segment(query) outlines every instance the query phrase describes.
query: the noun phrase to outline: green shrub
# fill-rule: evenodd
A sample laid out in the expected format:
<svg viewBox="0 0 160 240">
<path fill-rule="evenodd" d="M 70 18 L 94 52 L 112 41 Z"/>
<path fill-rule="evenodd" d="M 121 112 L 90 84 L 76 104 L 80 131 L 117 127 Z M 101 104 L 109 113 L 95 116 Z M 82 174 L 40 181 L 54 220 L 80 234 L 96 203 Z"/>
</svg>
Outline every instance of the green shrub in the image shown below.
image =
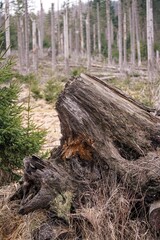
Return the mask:
<svg viewBox="0 0 160 240">
<path fill-rule="evenodd" d="M 23 109 L 21 105 L 20 107 L 17 102 L 18 97 L 19 89 L 16 84 L 12 84 L 8 87 L 4 87 L 0 89 L 0 103 L 1 101 L 0 108 L 0 168 L 5 172 L 9 172 L 13 179 L 15 175 L 14 172 L 22 167 L 22 160 L 25 156 L 38 153 L 44 141 L 45 132 L 37 130 L 37 128 L 30 120 L 29 113 L 28 116 L 28 123 L 26 127 L 23 126 L 22 121 L 22 114 Z"/>
<path fill-rule="evenodd" d="M 46 101 L 50 103 L 55 103 L 55 100 L 56 102 L 58 96 L 62 90 L 63 88 L 63 84 L 60 82 L 56 80 L 49 80 L 46 85 L 44 91 L 44 96 Z"/>
<path fill-rule="evenodd" d="M 30 83 L 31 90 L 33 98 L 35 98 L 37 100 L 38 99 L 42 99 L 43 97 L 42 92 L 41 94 L 41 89 L 40 89 L 38 81 L 36 79 Z"/>
<path fill-rule="evenodd" d="M 85 68 L 83 67 L 76 67 L 72 69 L 72 71 L 71 76 L 76 77 L 80 76 L 80 74 L 85 72 Z"/>
</svg>

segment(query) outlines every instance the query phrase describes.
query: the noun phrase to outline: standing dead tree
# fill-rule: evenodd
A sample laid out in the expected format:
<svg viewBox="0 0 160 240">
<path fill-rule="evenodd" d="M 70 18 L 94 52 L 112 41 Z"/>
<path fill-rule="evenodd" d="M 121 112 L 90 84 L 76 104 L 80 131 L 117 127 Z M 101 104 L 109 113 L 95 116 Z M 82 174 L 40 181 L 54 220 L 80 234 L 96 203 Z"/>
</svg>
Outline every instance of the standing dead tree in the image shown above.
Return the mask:
<svg viewBox="0 0 160 240">
<path fill-rule="evenodd" d="M 92 189 L 90 188 L 102 187 L 102 180 L 105 181 L 110 174 L 114 174 L 117 182 L 127 188 L 130 196 L 134 196 L 133 210 L 135 215 L 144 217 L 142 212 L 147 212 L 152 227 L 159 230 L 159 221 L 160 217 L 159 213 L 160 185 L 160 158 L 159 154 L 160 138 L 160 119 L 155 116 L 150 109 L 142 105 L 111 86 L 92 76 L 82 74 L 81 77 L 74 79 L 66 84 L 65 89 L 59 97 L 56 106 L 61 125 L 61 129 L 62 137 L 60 146 L 52 151 L 50 161 L 44 161 L 35 157 L 26 158 L 24 161 L 24 175 L 22 184 L 19 189 L 11 199 L 22 198 L 19 213 L 26 214 L 40 208 L 48 208 L 53 200 L 58 195 L 66 191 L 72 191 L 80 199 Z M 74 209 L 78 208 L 78 201 L 76 197 L 73 200 Z M 88 201 L 88 197 L 82 201 Z M 108 185 L 103 184 L 103 188 Z"/>
<path fill-rule="evenodd" d="M 28 6 L 28 0 L 25 0 L 24 4 L 25 6 L 25 58 L 26 72 L 29 72 L 29 66 L 30 68 L 29 59 L 29 21 Z"/>
<path fill-rule="evenodd" d="M 52 2 L 51 7 L 51 37 L 52 53 L 52 70 L 54 71 L 56 67 L 56 45 L 55 41 L 56 43 L 55 28 L 55 16 L 54 9 L 54 5 Z"/>
<path fill-rule="evenodd" d="M 148 70 L 149 80 L 151 81 L 153 76 L 154 64 L 154 36 L 153 19 L 153 1 L 151 0 L 146 0 L 146 4 L 147 20 L 147 46 L 148 62 Z"/>
<path fill-rule="evenodd" d="M 10 56 L 11 52 L 10 36 L 10 23 L 9 8 L 9 0 L 5 0 L 5 33 L 6 49 L 6 56 Z"/>
</svg>

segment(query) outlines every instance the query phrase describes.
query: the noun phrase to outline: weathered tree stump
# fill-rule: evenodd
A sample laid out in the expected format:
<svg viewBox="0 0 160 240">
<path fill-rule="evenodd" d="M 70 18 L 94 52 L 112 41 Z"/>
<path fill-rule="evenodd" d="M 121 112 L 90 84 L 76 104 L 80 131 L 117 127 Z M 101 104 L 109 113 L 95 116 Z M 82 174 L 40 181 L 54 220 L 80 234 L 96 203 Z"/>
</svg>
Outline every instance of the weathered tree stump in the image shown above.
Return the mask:
<svg viewBox="0 0 160 240">
<path fill-rule="evenodd" d="M 81 74 L 81 77 L 69 81 L 66 85 L 65 89 L 59 97 L 56 107 L 60 121 L 62 137 L 60 146 L 52 151 L 51 158 L 46 162 L 34 157 L 24 159 L 24 176 L 19 191 L 11 199 L 21 198 L 20 214 L 26 214 L 39 208 L 45 208 L 49 207 L 50 203 L 57 195 L 62 193 L 67 190 L 72 191 L 76 194 L 79 192 L 85 192 L 88 187 L 95 187 L 97 182 L 107 177 L 110 172 L 114 172 L 117 181 L 123 183 L 134 196 L 138 199 L 133 208 L 133 212 L 137 204 L 143 201 L 144 206 L 150 215 L 150 224 L 155 225 L 152 205 L 160 199 L 160 158 L 159 154 L 160 138 L 160 119 L 153 114 L 152 110 L 138 103 L 124 94 L 119 90 L 92 76 Z M 158 215 L 156 214 L 157 221 L 160 219 L 159 206 L 158 204 Z M 159 224 L 156 224 L 156 230 L 160 230 Z M 151 204 L 151 212 L 148 211 Z M 156 211 L 156 205 L 153 210 Z"/>
</svg>

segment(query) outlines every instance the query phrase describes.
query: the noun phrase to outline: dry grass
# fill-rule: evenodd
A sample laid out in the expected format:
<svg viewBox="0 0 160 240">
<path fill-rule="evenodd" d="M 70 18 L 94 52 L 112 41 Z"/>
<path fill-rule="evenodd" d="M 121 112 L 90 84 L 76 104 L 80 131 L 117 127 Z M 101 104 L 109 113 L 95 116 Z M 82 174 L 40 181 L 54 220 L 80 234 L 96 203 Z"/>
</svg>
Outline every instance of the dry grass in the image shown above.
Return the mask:
<svg viewBox="0 0 160 240">
<path fill-rule="evenodd" d="M 142 220 L 138 219 L 132 220 L 130 218 L 130 214 L 132 206 L 130 197 L 123 187 L 117 186 L 111 187 L 108 193 L 108 197 L 106 200 L 106 193 L 104 193 L 104 190 L 93 192 L 94 206 L 92 207 L 83 207 L 80 209 L 78 214 L 83 217 L 84 220 L 82 224 L 83 239 L 90 240 L 147 240 L 151 240 L 156 239 L 152 235 L 147 225 L 147 223 Z"/>
<path fill-rule="evenodd" d="M 151 232 L 148 224 L 143 217 L 143 219 L 134 218 L 134 220 L 130 218 L 130 212 L 131 214 L 133 196 L 131 196 L 125 187 L 120 184 L 117 184 L 114 178 L 110 177 L 103 183 L 99 183 L 96 189 L 90 189 L 86 196 L 82 196 L 83 202 L 79 197 L 79 209 L 74 213 L 69 213 L 67 208 L 68 225 L 59 224 L 57 227 L 52 217 L 48 218 L 53 214 L 51 212 L 44 210 L 36 211 L 25 216 L 21 216 L 17 214 L 18 206 L 18 202 L 9 203 L 8 198 L 15 190 L 17 186 L 15 185 L 11 185 L 0 190 L 0 240 L 28 240 L 35 239 L 33 240 L 45 239 L 46 234 L 49 234 L 54 237 L 49 239 L 60 239 L 73 240 L 77 239 L 90 240 L 153 240 L 158 239 Z M 32 233 L 38 230 L 38 234 L 34 239 Z M 84 199 L 87 196 L 86 200 L 84 204 Z M 41 232 L 41 236 L 39 236 L 40 230 Z"/>
<path fill-rule="evenodd" d="M 19 205 L 19 201 L 10 202 L 8 201 L 9 197 L 10 196 L 15 192 L 17 188 L 17 184 L 11 184 L 11 185 L 4 187 L 0 189 L 0 240 L 31 240 L 31 233 L 34 228 L 38 228 L 46 219 L 45 211 L 38 211 L 25 216 L 22 216 L 18 214 Z"/>
</svg>

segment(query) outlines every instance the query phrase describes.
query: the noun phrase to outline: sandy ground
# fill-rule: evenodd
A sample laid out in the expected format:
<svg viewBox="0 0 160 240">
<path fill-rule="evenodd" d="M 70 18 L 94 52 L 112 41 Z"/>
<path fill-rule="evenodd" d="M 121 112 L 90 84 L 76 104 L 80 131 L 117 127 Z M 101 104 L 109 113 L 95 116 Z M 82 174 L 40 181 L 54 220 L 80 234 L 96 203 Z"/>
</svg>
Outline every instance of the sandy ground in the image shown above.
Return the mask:
<svg viewBox="0 0 160 240">
<path fill-rule="evenodd" d="M 45 100 L 44 99 L 40 99 L 36 100 L 32 97 L 30 99 L 30 107 L 31 109 L 30 114 L 31 120 L 37 127 L 41 129 L 46 130 L 47 134 L 46 135 L 46 139 L 45 143 L 42 148 L 43 151 L 45 151 L 53 149 L 54 147 L 59 145 L 59 140 L 61 136 L 60 131 L 60 125 L 57 113 L 54 106 L 50 104 L 47 104 Z M 26 85 L 22 85 L 20 94 L 19 99 L 19 103 L 24 105 L 27 109 L 28 103 L 29 90 Z M 27 112 L 25 111 L 23 112 L 24 122 L 27 117 Z"/>
</svg>

